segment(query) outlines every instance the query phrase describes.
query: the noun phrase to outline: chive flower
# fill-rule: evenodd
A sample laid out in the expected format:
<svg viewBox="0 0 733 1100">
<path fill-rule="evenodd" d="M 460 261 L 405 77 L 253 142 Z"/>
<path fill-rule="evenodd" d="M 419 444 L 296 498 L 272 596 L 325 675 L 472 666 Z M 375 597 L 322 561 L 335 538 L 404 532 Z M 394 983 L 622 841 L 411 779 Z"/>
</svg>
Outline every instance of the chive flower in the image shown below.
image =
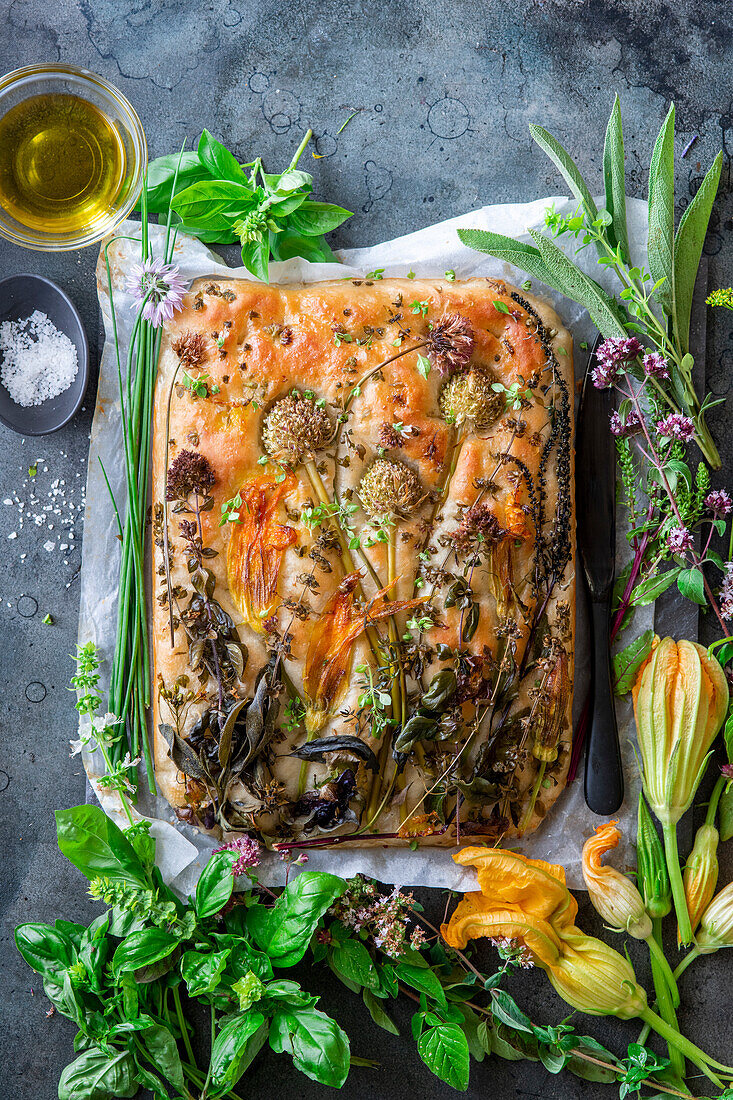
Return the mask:
<svg viewBox="0 0 733 1100">
<path fill-rule="evenodd" d="M 494 380 L 489 372 L 475 367 L 462 374 L 456 374 L 444 385 L 439 398 L 440 408 L 444 417 L 458 426 L 470 421 L 476 429 L 484 428 L 501 415 L 505 406 L 504 395 L 492 389 Z"/>
<path fill-rule="evenodd" d="M 456 313 L 446 315 L 432 327 L 427 337 L 427 356 L 432 366 L 443 374 L 448 375 L 466 368 L 471 358 L 475 341 L 473 331 L 468 320 Z"/>
<path fill-rule="evenodd" d="M 293 466 L 313 460 L 317 452 L 326 447 L 333 437 L 333 425 L 325 407 L 298 391 L 293 392 L 276 402 L 265 418 L 262 432 L 264 449 L 277 462 Z"/>
<path fill-rule="evenodd" d="M 132 308 L 137 308 L 142 302 L 142 318 L 156 328 L 171 320 L 175 311 L 181 309 L 186 286 L 180 275 L 178 266 L 164 263 L 160 258 L 153 258 L 132 266 L 127 281 L 127 288 L 133 297 Z"/>
<path fill-rule="evenodd" d="M 371 519 L 380 520 L 397 515 L 403 515 L 411 513 L 419 502 L 422 495 L 419 479 L 411 469 L 403 463 L 378 458 L 372 465 L 362 479 L 359 489 L 359 494 L 364 510 Z"/>
</svg>

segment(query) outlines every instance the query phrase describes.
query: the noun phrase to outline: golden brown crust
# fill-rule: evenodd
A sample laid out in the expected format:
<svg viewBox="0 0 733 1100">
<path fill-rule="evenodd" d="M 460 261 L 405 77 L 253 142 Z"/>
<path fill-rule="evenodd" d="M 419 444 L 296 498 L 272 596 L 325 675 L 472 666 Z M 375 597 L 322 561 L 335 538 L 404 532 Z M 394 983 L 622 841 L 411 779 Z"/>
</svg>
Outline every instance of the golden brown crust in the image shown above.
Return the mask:
<svg viewBox="0 0 733 1100">
<path fill-rule="evenodd" d="M 382 361 L 426 337 L 432 326 L 451 313 L 467 319 L 476 338 L 471 364 L 505 387 L 517 386 L 518 396 L 495 422 L 474 431 L 468 423 L 445 501 L 438 500 L 460 431 L 442 416 L 439 396 L 446 379 L 435 369 L 420 373 L 417 350 L 388 364 L 354 396 L 335 456 L 332 448 L 316 456 L 328 494 L 337 475 L 340 498 L 359 505 L 359 480 L 377 456 L 406 464 L 419 479 L 424 494 L 419 508 L 400 520 L 395 557 L 398 581 L 388 599 L 412 598 L 419 551 L 428 551 L 425 592 L 436 582 L 430 568 L 443 561 L 467 509 L 477 501 L 487 506 L 507 534 L 488 563 L 485 557 L 470 572 L 470 586 L 479 609 L 478 623 L 462 654 L 499 663 L 506 646 L 506 618 L 517 622 L 515 664 L 521 667 L 528 636 L 532 638 L 531 664 L 535 670 L 504 709 L 516 720 L 512 737 L 500 732 L 505 761 L 489 771 L 492 784 L 501 788 L 501 766 L 514 776 L 512 793 L 481 805 L 462 799 L 463 831 L 512 834 L 534 828 L 565 785 L 571 733 L 574 618 L 574 560 L 572 496 L 562 497 L 572 473 L 571 431 L 573 387 L 571 339 L 551 307 L 497 280 L 350 280 L 300 286 L 267 287 L 242 280 L 197 280 L 163 337 L 154 409 L 153 496 L 157 518 L 152 636 L 156 683 L 169 687 L 183 674 L 197 687 L 182 626 L 171 649 L 161 531 L 166 468 L 185 449 L 206 456 L 214 472 L 213 509 L 201 513 L 203 544 L 218 554 L 205 562 L 216 578 L 215 598 L 234 623 L 249 657 L 234 694 L 252 693 L 257 673 L 268 660 L 267 634 L 251 628 L 227 585 L 226 564 L 230 525 L 219 526 L 222 505 L 235 496 L 246 480 L 262 472 L 262 419 L 275 401 L 295 389 L 314 392 L 334 420 L 357 381 Z M 311 483 L 300 466 L 277 519 L 298 534 L 283 551 L 277 584 L 279 630 L 292 634 L 287 672 L 301 693 L 304 659 L 314 621 L 344 576 L 335 550 L 321 550 L 331 572 L 316 571 L 318 588 L 308 594 L 312 614 L 302 622 L 287 609 L 303 599 L 303 572 L 313 568 L 313 537 L 298 516 L 303 507 L 317 503 Z M 550 683 L 562 649 L 565 660 L 558 756 L 547 763 L 535 810 L 523 821 L 528 792 L 537 781 L 536 730 L 549 702 L 535 686 Z M 174 807 L 185 807 L 201 788 L 176 769 L 158 724 L 172 722 L 170 708 L 155 695 L 155 772 L 162 792 Z M 371 660 L 363 632 L 355 642 L 347 689 L 319 736 L 337 732 L 370 736 L 353 717 L 360 692 L 357 668 Z M 455 648 L 467 610 L 442 605 L 447 585 L 434 588 L 438 624 L 422 637 L 431 648 L 423 674 L 423 688 L 442 667 L 434 652 L 440 642 Z M 284 753 L 306 739 L 302 728 L 277 736 L 267 766 L 294 800 L 301 764 Z M 553 550 L 553 531 L 567 542 L 569 558 L 544 607 L 546 591 L 537 581 L 537 508 L 543 509 L 539 542 L 546 558 Z M 487 727 L 466 739 L 466 731 L 454 742 L 435 742 L 426 756 L 438 777 L 446 749 L 460 753 L 461 767 L 471 773 L 489 736 Z M 183 607 L 192 594 L 176 516 L 168 505 L 168 530 L 172 552 L 171 582 Z M 408 821 L 416 820 L 427 781 L 414 754 L 406 767 Z M 365 552 L 383 584 L 387 575 L 387 547 L 379 540 Z M 398 797 L 378 820 L 381 832 L 396 831 L 405 812 Z M 185 737 L 208 703 L 196 700 L 189 708 L 181 731 Z M 566 418 L 565 442 L 551 439 L 563 399 Z M 194 379 L 207 376 L 199 397 L 183 384 L 185 371 Z M 453 829 L 425 838 L 422 843 L 455 843 Z M 368 520 L 359 507 L 350 520 L 362 537 Z M 458 577 L 465 554 L 453 554 L 447 567 Z M 509 609 L 497 605 L 497 576 L 503 583 Z M 309 778 L 329 771 L 323 763 L 307 768 Z M 359 788 L 365 792 L 370 773 L 359 767 Z M 363 584 L 370 598 L 376 587 L 367 575 Z M 538 637 L 543 630 L 550 638 L 549 650 Z M 267 827 L 276 819 L 270 815 L 257 819 Z M 201 334 L 203 341 L 186 340 L 187 334 Z M 467 701 L 464 716 L 476 712 Z M 532 630 L 539 609 L 543 620 Z"/>
</svg>

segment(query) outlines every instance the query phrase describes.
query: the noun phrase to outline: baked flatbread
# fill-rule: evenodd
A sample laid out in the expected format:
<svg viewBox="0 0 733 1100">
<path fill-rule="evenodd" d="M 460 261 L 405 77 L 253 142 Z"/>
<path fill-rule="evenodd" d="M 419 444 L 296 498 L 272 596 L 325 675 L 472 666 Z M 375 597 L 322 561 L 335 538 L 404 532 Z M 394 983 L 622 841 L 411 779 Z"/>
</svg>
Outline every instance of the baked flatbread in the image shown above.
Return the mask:
<svg viewBox="0 0 733 1100">
<path fill-rule="evenodd" d="M 458 835 L 515 836 L 535 828 L 564 787 L 571 737 L 574 620 L 573 379 L 571 338 L 550 306 L 498 280 L 347 280 L 287 287 L 219 279 L 197 281 L 163 336 L 155 398 L 153 451 L 155 756 L 158 785 L 181 818 L 206 829 L 255 831 L 272 843 L 359 833 L 352 843 L 454 843 Z"/>
</svg>

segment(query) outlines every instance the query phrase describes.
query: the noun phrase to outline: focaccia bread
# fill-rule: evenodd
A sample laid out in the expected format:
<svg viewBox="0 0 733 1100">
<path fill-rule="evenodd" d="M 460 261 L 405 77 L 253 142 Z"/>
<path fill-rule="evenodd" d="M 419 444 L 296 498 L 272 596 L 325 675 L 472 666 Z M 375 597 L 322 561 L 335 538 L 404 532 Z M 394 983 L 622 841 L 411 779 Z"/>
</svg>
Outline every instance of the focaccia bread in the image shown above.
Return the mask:
<svg viewBox="0 0 733 1100">
<path fill-rule="evenodd" d="M 498 280 L 382 279 L 271 287 L 241 280 L 197 280 L 163 336 L 154 408 L 153 483 L 153 564 L 154 738 L 157 783 L 181 819 L 207 829 L 257 833 L 273 844 L 328 842 L 332 834 L 357 834 L 350 843 L 455 843 L 457 835 L 512 837 L 534 830 L 563 789 L 570 757 L 574 637 L 573 378 L 571 338 L 550 306 Z"/>
</svg>

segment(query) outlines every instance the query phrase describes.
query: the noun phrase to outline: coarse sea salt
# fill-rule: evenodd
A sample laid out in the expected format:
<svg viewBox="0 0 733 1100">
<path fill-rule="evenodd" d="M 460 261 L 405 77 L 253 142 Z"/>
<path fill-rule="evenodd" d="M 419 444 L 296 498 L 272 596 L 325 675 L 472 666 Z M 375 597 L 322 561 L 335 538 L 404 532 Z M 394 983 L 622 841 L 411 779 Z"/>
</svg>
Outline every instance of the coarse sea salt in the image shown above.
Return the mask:
<svg viewBox="0 0 733 1100">
<path fill-rule="evenodd" d="M 45 313 L 35 310 L 29 318 L 0 323 L 0 380 L 15 403 L 24 407 L 37 405 L 64 392 L 74 382 L 78 369 L 76 348 L 67 335 L 57 329 Z"/>
</svg>

